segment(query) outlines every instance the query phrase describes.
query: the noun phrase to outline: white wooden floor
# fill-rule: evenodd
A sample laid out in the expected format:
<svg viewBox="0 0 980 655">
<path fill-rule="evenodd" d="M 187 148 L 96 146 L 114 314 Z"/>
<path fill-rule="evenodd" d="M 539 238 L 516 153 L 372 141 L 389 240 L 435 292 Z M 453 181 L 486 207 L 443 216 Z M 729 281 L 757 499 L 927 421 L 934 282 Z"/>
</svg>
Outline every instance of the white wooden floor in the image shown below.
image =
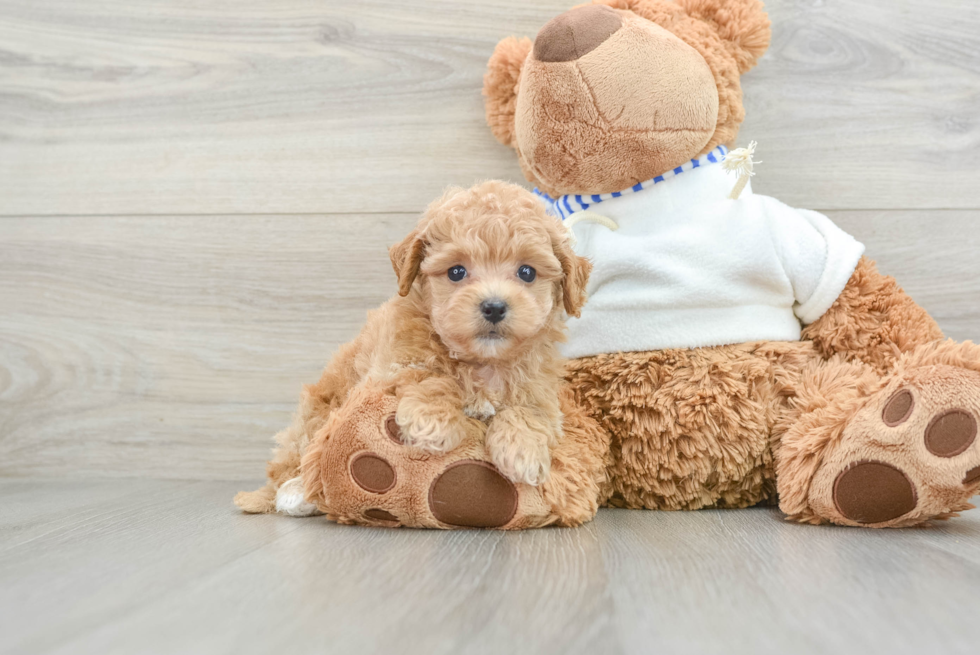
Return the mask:
<svg viewBox="0 0 980 655">
<path fill-rule="evenodd" d="M 877 532 L 786 525 L 771 511 L 659 513 L 604 511 L 586 528 L 517 534 L 384 531 L 235 513 L 232 492 L 259 484 L 271 436 L 287 422 L 302 384 L 315 378 L 330 352 L 354 335 L 367 311 L 395 292 L 385 248 L 404 235 L 427 202 L 447 186 L 496 177 L 522 182 L 514 155 L 494 141 L 484 123 L 480 85 L 485 63 L 500 37 L 531 34 L 576 0 L 0 0 L 0 653 L 306 653 L 620 652 L 713 653 L 974 652 L 980 642 L 980 512 L 928 530 Z M 958 339 L 980 340 L 980 1 L 965 0 L 768 0 L 775 38 L 770 53 L 743 79 L 748 116 L 739 142 L 759 141 L 756 189 L 796 206 L 821 210 L 867 245 L 867 251 Z"/>
<path fill-rule="evenodd" d="M 130 654 L 135 653 L 398 653 L 413 654 L 506 653 L 581 654 L 624 653 L 756 654 L 761 653 L 975 653 L 980 635 L 980 511 L 934 528 L 888 532 L 788 524 L 770 509 L 665 513 L 606 509 L 587 527 L 512 533 L 483 531 L 445 532 L 337 526 L 319 518 L 244 517 L 227 501 L 240 484 L 225 482 L 8 480 L 0 483 L 0 653 Z"/>
</svg>

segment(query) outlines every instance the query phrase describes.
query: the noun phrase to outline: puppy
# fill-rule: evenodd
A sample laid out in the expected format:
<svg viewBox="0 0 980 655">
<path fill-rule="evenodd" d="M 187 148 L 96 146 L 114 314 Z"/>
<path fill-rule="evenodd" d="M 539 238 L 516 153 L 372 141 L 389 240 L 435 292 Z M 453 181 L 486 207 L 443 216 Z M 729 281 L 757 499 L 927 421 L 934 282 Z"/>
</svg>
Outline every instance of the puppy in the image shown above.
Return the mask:
<svg viewBox="0 0 980 655">
<path fill-rule="evenodd" d="M 490 180 L 469 189 L 452 188 L 429 206 L 414 231 L 388 252 L 398 279 L 398 295 L 370 314 L 359 336 L 337 352 L 316 384 L 305 387 L 294 424 L 277 435 L 278 448 L 268 467 L 269 484 L 257 492 L 238 494 L 236 504 L 251 512 L 279 511 L 300 516 L 316 510 L 304 500 L 299 470 L 300 460 L 311 436 L 317 432 L 354 386 L 366 380 L 382 381 L 398 399 L 396 418 L 404 444 L 433 452 L 450 452 L 467 435 L 481 435 L 486 423 L 485 441 L 490 457 L 502 474 L 514 481 L 538 486 L 549 478 L 550 466 L 549 446 L 554 446 L 563 434 L 559 398 L 564 362 L 555 344 L 564 340 L 564 315 L 579 316 L 591 264 L 573 253 L 564 228 L 531 193 L 515 185 Z"/>
</svg>

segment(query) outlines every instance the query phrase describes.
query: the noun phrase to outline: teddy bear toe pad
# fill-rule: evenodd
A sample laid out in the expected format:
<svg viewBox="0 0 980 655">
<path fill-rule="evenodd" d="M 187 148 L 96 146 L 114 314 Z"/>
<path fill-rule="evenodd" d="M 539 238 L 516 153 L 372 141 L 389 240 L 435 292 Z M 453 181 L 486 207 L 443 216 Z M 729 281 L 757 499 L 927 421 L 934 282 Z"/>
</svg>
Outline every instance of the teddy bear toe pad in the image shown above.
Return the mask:
<svg viewBox="0 0 980 655">
<path fill-rule="evenodd" d="M 930 453 L 938 457 L 948 458 L 953 457 L 965 452 L 974 441 L 977 433 L 977 423 L 971 412 L 960 409 L 954 409 L 936 415 L 930 422 L 925 433 L 925 444 Z"/>
<path fill-rule="evenodd" d="M 883 527 L 899 527 L 964 510 L 980 483 L 980 449 L 977 444 L 977 417 L 980 413 L 980 374 L 950 366 L 936 365 L 908 371 L 893 381 L 856 414 L 844 431 L 837 447 L 829 453 L 813 481 L 810 498 L 819 513 L 837 523 Z"/>
<path fill-rule="evenodd" d="M 385 493 L 394 487 L 396 480 L 396 473 L 392 466 L 380 456 L 367 452 L 357 454 L 352 458 L 350 466 L 350 476 L 358 486 L 367 491 L 379 494 Z"/>
</svg>

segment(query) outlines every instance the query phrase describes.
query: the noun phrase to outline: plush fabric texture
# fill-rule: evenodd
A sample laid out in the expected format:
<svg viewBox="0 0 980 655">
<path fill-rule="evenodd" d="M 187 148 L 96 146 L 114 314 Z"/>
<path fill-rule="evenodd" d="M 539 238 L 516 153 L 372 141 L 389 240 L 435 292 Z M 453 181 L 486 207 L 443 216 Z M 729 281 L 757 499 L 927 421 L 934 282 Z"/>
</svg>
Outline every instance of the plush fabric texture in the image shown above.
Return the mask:
<svg viewBox="0 0 980 655">
<path fill-rule="evenodd" d="M 565 393 L 562 403 L 564 414 L 564 438 L 552 451 L 552 474 L 547 482 L 537 487 L 511 483 L 495 472 L 481 435 L 470 436 L 449 453 L 427 453 L 403 444 L 390 426 L 399 401 L 387 388 L 368 385 L 356 388 L 343 406 L 314 437 L 302 460 L 302 474 L 308 499 L 330 519 L 342 523 L 394 527 L 418 527 L 448 529 L 482 527 L 509 530 L 557 525 L 574 526 L 592 519 L 600 502 L 610 493 L 606 472 L 609 451 L 607 437 Z M 367 458 L 375 467 L 360 474 L 355 467 Z"/>
<path fill-rule="evenodd" d="M 519 73 L 507 72 L 520 83 L 487 94 L 488 113 L 514 118 L 513 129 L 494 128 L 501 141 L 514 148 L 527 179 L 553 198 L 552 209 L 564 219 L 578 211 L 597 213 L 620 224 L 613 232 L 607 222 L 576 222 L 577 249 L 594 260 L 589 303 L 571 333 L 567 378 L 576 400 L 610 434 L 612 505 L 662 509 L 733 507 L 776 501 L 792 521 L 896 528 L 955 515 L 979 488 L 980 348 L 946 341 L 934 320 L 862 254 L 863 248 L 814 211 L 795 210 L 745 189 L 738 201 L 723 200 L 736 181 L 709 167 L 682 168 L 720 145 L 732 145 L 744 116 L 739 78 L 765 53 L 771 38 L 769 21 L 759 0 L 595 0 L 621 13 L 620 28 L 590 31 L 584 46 L 557 42 L 575 36 L 584 15 L 577 9 L 558 17 L 538 37 L 537 51 L 564 51 L 563 56 L 525 57 Z M 680 165 L 682 174 L 632 194 L 607 195 L 668 174 Z M 486 78 L 491 82 L 506 74 L 496 54 Z M 745 293 L 747 289 L 772 291 L 765 302 Z"/>
<path fill-rule="evenodd" d="M 775 480 L 770 435 L 791 408 L 790 401 L 803 366 L 815 355 L 811 344 L 802 342 L 768 343 L 613 354 L 576 359 L 569 363 L 568 380 L 578 400 L 610 435 L 613 464 L 610 470 L 613 492 L 609 505 L 620 507 L 671 510 L 691 510 L 709 507 L 746 507 L 775 498 Z"/>
<path fill-rule="evenodd" d="M 518 86 L 522 66 L 533 46 L 531 39 L 510 37 L 497 44 L 485 74 L 483 92 L 485 99 L 486 120 L 496 139 L 505 145 L 511 146 L 514 142 L 514 118 Z"/>
<path fill-rule="evenodd" d="M 732 144 L 745 117 L 739 76 L 752 68 L 768 48 L 771 40 L 771 24 L 760 0 L 685 0 L 675 3 L 668 0 L 595 0 L 611 7 L 628 10 L 661 26 L 696 49 L 704 58 L 715 79 L 718 95 L 718 113 L 714 133 L 700 153 L 705 153 L 720 144 Z"/>
<path fill-rule="evenodd" d="M 623 25 L 583 55 L 569 61 L 542 61 L 529 52 L 529 44 L 511 39 L 501 42 L 490 61 L 484 83 L 488 121 L 499 141 L 515 148 L 525 176 L 549 195 L 610 193 L 650 178 L 735 139 L 744 116 L 739 75 L 752 67 L 770 44 L 769 22 L 759 0 L 671 2 L 667 0 L 599 0 L 595 3 L 619 10 Z M 554 29 L 543 29 L 539 37 L 551 41 L 559 34 Z M 574 24 L 577 9 L 561 16 L 561 22 Z"/>
<path fill-rule="evenodd" d="M 980 489 L 980 478 L 969 478 L 980 464 L 980 453 L 976 441 L 976 417 L 980 415 L 980 348 L 973 344 L 948 341 L 924 344 L 901 355 L 889 375 L 882 377 L 871 365 L 838 357 L 813 363 L 804 371 L 794 403 L 800 416 L 779 439 L 776 454 L 780 506 L 793 521 L 881 527 L 905 527 L 935 518 L 948 518 L 973 506 L 967 501 Z M 842 497 L 840 486 L 847 472 L 870 464 L 885 465 L 905 477 L 908 493 L 881 499 L 905 510 L 905 498 L 912 497 L 911 509 L 884 520 L 864 520 L 859 510 L 878 509 L 879 503 L 855 503 Z M 949 438 L 963 447 L 939 455 L 928 448 L 928 434 L 937 421 L 951 414 L 968 419 L 951 428 Z M 911 409 L 891 425 L 884 418 L 889 403 L 897 394 L 911 394 Z M 869 475 L 862 493 L 874 497 L 895 483 L 882 474 Z M 867 518 L 876 519 L 874 511 Z"/>
<path fill-rule="evenodd" d="M 536 39 L 533 52 L 536 60 L 543 62 L 560 62 L 573 61 L 591 52 L 622 27 L 623 18 L 610 8 L 600 5 L 592 5 L 577 8 L 555 17 L 541 29 Z"/>
<path fill-rule="evenodd" d="M 735 179 L 718 165 L 709 163 L 644 190 L 605 201 L 591 208 L 619 224 L 615 231 L 597 223 L 581 222 L 575 225 L 576 253 L 594 262 L 588 288 L 589 304 L 582 317 L 569 325 L 569 341 L 561 348 L 566 357 L 581 357 L 605 353 L 703 347 L 768 340 L 797 342 L 801 335 L 801 323 L 812 323 L 834 304 L 853 272 L 865 248 L 821 214 L 793 209 L 772 198 L 753 194 L 749 186 L 736 201 L 727 198 Z"/>
<path fill-rule="evenodd" d="M 859 263 L 850 283 L 826 313 L 803 330 L 802 338 L 813 341 L 817 349 L 826 357 L 838 352 L 848 359 L 857 359 L 868 363 L 880 372 L 885 372 L 893 366 L 901 353 L 913 350 L 918 343 L 942 341 L 943 334 L 935 320 L 900 288 L 893 277 L 880 275 L 873 261 L 863 258 Z"/>
<path fill-rule="evenodd" d="M 593 194 L 617 191 L 684 163 L 705 146 L 714 132 L 719 107 L 715 81 L 704 59 L 694 48 L 654 23 L 623 12 L 623 26 L 592 51 L 571 62 L 540 62 L 533 54 L 525 60 L 517 95 L 514 138 L 525 172 L 531 172 L 542 190 L 552 195 L 572 192 Z M 671 61 L 671 67 L 660 66 L 659 61 Z M 630 58 L 625 66 L 623 56 Z"/>
</svg>

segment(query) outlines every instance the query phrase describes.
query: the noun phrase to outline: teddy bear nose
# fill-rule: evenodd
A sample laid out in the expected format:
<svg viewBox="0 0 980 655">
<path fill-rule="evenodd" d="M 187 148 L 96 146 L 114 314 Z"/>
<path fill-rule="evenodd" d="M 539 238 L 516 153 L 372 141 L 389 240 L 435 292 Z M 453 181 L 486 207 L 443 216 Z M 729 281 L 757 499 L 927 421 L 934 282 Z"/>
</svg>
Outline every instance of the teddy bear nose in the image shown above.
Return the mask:
<svg viewBox="0 0 980 655">
<path fill-rule="evenodd" d="M 536 38 L 533 51 L 535 58 L 542 62 L 563 62 L 574 61 L 595 49 L 604 42 L 622 26 L 622 20 L 619 14 L 610 7 L 602 5 L 592 5 L 573 9 L 554 18 L 541 29 Z"/>
</svg>

